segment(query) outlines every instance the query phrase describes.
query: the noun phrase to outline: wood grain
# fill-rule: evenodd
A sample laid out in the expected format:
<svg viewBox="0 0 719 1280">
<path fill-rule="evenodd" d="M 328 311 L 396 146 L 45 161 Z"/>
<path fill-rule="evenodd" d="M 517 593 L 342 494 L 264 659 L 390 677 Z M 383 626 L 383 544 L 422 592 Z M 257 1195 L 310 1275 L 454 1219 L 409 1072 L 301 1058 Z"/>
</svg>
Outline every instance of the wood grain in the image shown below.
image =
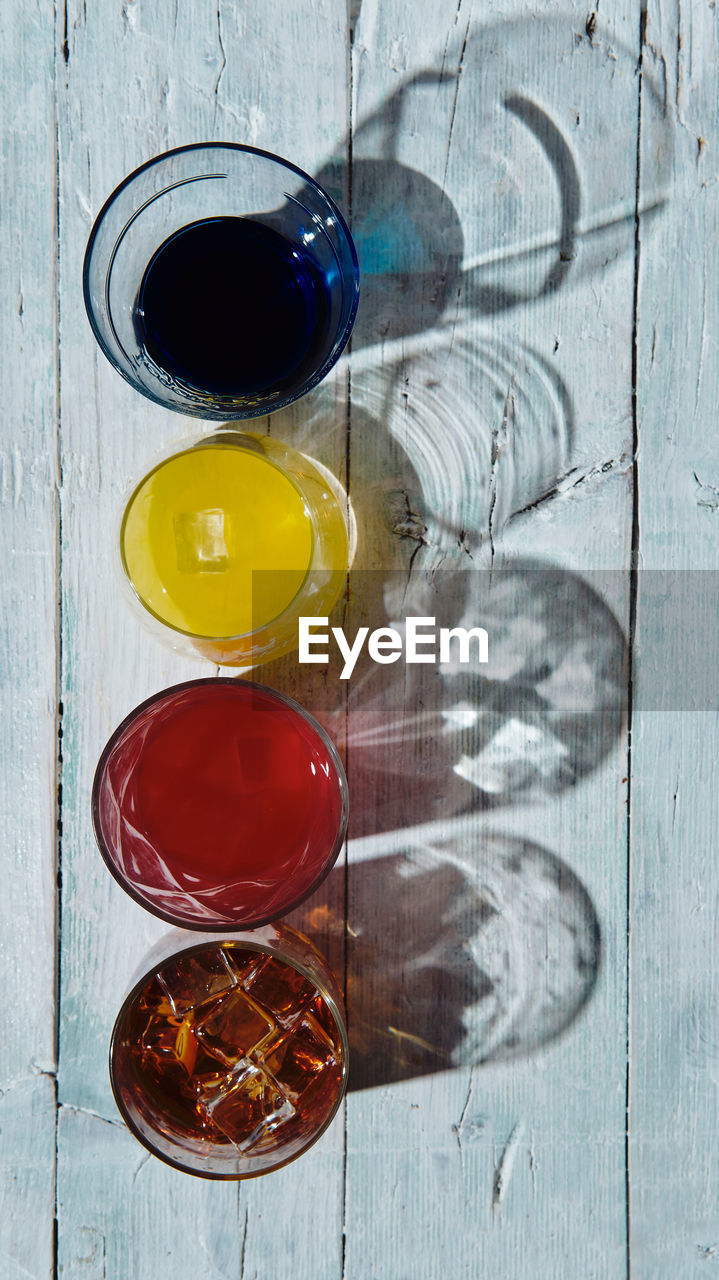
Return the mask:
<svg viewBox="0 0 719 1280">
<path fill-rule="evenodd" d="M 426 527 L 412 574 L 464 563 L 470 575 L 528 554 L 536 566 L 618 570 L 628 562 L 631 528 L 631 369 L 633 234 L 621 221 L 634 215 L 638 113 L 634 70 L 638 29 L 619 18 L 589 41 L 581 23 L 535 12 L 531 24 L 504 8 L 500 23 L 466 5 L 422 8 L 386 4 L 362 9 L 356 37 L 357 97 L 353 192 L 354 231 L 362 162 L 384 140 L 375 115 L 405 90 L 391 158 L 429 177 L 451 199 L 462 230 L 464 269 L 433 328 L 398 337 L 391 354 L 398 375 L 382 409 L 397 395 L 397 442 L 415 468 L 406 467 L 405 485 Z M 625 1271 L 624 1167 L 626 899 L 625 740 L 619 739 L 599 772 L 557 797 L 511 798 L 491 812 L 438 823 L 467 873 L 490 883 L 495 873 L 491 842 L 497 829 L 530 838 L 566 861 L 585 883 L 602 925 L 604 960 L 598 987 L 582 1021 L 539 1053 L 482 1063 L 351 1095 L 348 1106 L 347 1274 L 392 1278 L 476 1275 L 520 1276 L 566 1274 L 616 1278 Z M 383 884 L 374 906 L 388 933 L 397 933 L 408 960 L 394 1009 L 396 1023 L 411 998 L 416 964 L 429 982 L 421 909 L 394 916 Z M 581 192 L 570 265 L 560 287 L 546 286 L 561 251 L 562 203 L 571 206 L 574 179 Z M 361 934 L 371 918 L 371 893 L 350 842 L 349 925 Z M 419 828 L 372 841 L 372 855 L 444 848 L 437 831 Z M 382 485 L 383 458 L 361 423 L 352 438 L 352 472 Z M 349 983 L 373 982 L 370 1004 L 387 1005 L 387 981 L 378 965 L 368 974 L 360 945 L 349 948 Z M 428 712 L 437 699 L 425 681 L 411 723 L 417 741 L 435 741 Z M 626 585 L 608 575 L 608 595 L 625 629 L 628 621 Z M 425 770 L 425 791 L 448 789 L 428 748 L 416 765 Z M 513 95 L 542 108 L 531 129 L 505 103 Z M 438 444 L 432 473 L 416 450 L 433 430 Z M 593 168 L 597 151 L 610 140 L 613 148 L 602 186 Z M 445 418 L 429 409 L 427 380 L 439 379 Z M 506 957 L 507 970 L 530 962 L 527 938 Z M 379 300 L 375 343 L 393 318 Z M 418 322 L 424 323 L 432 298 L 418 296 Z M 353 401 L 362 393 L 363 367 L 353 379 Z M 543 394 L 539 366 L 555 393 Z M 350 718 L 349 777 L 353 786 L 353 755 Z M 475 354 L 463 365 L 462 338 Z M 617 239 L 599 227 L 618 222 Z M 375 564 L 388 563 L 376 540 Z M 436 1020 L 450 1017 L 446 996 Z M 444 905 L 436 900 L 438 935 Z"/>
<path fill-rule="evenodd" d="M 55 120 L 53 102 L 54 43 L 51 16 L 45 4 L 8 4 L 3 10 L 0 61 L 5 109 L 2 115 L 3 162 L 1 177 L 3 215 L 0 242 L 4 272 L 0 320 L 4 402 L 0 462 L 0 490 L 3 510 L 0 537 L 4 582 L 4 619 L 0 673 L 4 727 L 0 800 L 4 821 L 4 883 L 0 913 L 0 933 L 6 1010 L 0 1055 L 0 1105 L 2 1133 L 2 1224 L 0 1228 L 0 1269 L 10 1277 L 52 1275 L 53 1260 L 55 1112 L 55 1000 L 57 676 L 57 571 L 56 312 L 55 299 L 56 251 Z M 29 1212 L 34 1223 L 31 1234 L 25 1230 Z"/>
<path fill-rule="evenodd" d="M 713 494 L 719 463 L 715 430 L 717 370 L 717 31 L 715 14 L 708 7 L 649 5 L 642 63 L 662 77 L 676 145 L 671 215 L 652 238 L 640 223 L 638 361 L 639 490 L 639 570 L 637 577 L 636 689 L 632 744 L 631 1078 L 629 1168 L 632 1277 L 704 1276 L 719 1256 L 716 1143 L 717 1081 L 717 875 L 714 848 L 717 819 L 717 704 L 713 684 L 716 581 L 703 571 L 716 568 L 718 543 Z"/>
<path fill-rule="evenodd" d="M 0 1052 L 3 1275 L 80 1277 L 431 1280 L 469 1276 L 665 1280 L 706 1275 L 719 1254 L 716 1202 L 716 706 L 711 609 L 719 487 L 714 425 L 717 377 L 716 24 L 712 3 L 615 4 L 561 13 L 548 0 L 477 7 L 471 0 L 293 0 L 284 6 L 132 0 L 15 6 L 3 13 L 4 182 L 2 348 L 6 356 L 1 462 L 3 559 L 9 582 L 1 677 L 8 735 L 1 795 L 7 826 L 2 948 L 11 1007 Z M 85 241 L 103 200 L 131 169 L 169 146 L 223 138 L 277 151 L 319 177 L 348 213 L 361 257 L 363 297 L 350 353 L 306 400 L 256 425 L 324 462 L 347 489 L 359 536 L 348 589 L 332 621 L 379 626 L 415 608 L 448 625 L 484 610 L 498 640 L 488 672 L 360 666 L 351 683 L 287 659 L 256 674 L 303 701 L 333 732 L 346 759 L 354 809 L 346 857 L 294 919 L 321 943 L 345 985 L 355 1067 L 344 1109 L 312 1153 L 271 1177 L 235 1187 L 184 1177 L 149 1157 L 119 1122 L 107 1080 L 107 1046 L 116 1011 L 146 951 L 166 929 L 127 899 L 101 865 L 90 830 L 89 796 L 96 759 L 112 729 L 131 708 L 160 687 L 213 670 L 161 648 L 126 609 L 110 566 L 122 493 L 172 441 L 197 435 L 199 424 L 155 408 L 124 384 L 97 350 L 84 314 L 80 282 Z M 59 911 L 56 878 L 56 818 L 61 817 Z"/>
</svg>

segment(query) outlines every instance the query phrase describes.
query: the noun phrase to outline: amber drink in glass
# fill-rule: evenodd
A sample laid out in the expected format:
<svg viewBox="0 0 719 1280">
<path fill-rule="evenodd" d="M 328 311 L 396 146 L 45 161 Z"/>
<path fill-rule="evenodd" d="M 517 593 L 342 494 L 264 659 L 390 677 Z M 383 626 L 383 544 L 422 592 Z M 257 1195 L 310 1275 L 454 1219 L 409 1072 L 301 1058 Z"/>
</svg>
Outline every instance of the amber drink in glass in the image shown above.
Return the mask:
<svg viewBox="0 0 719 1280">
<path fill-rule="evenodd" d="M 340 994 L 326 962 L 307 939 L 285 925 L 275 925 L 222 940 L 206 939 L 168 956 L 145 973 L 126 999 L 115 1023 L 110 1054 L 111 1081 L 118 1106 L 131 1131 L 151 1152 L 180 1170 L 214 1179 L 243 1179 L 269 1172 L 298 1157 L 319 1138 L 335 1115 L 346 1087 L 347 1041 Z"/>
</svg>

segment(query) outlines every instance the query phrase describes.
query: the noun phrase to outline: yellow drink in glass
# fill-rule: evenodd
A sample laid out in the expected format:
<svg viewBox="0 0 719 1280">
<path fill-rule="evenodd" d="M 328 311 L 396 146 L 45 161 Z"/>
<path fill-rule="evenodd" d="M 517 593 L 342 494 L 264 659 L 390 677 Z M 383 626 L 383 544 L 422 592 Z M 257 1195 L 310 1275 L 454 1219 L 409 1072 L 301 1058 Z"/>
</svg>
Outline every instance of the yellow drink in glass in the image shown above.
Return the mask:
<svg viewBox="0 0 719 1280">
<path fill-rule="evenodd" d="M 334 488 L 307 458 L 273 439 L 229 432 L 202 441 L 160 462 L 136 487 L 122 517 L 120 548 L 123 568 L 135 595 L 149 615 L 172 632 L 176 649 L 188 645 L 215 662 L 244 665 L 278 656 L 297 645 L 297 619 L 302 615 L 324 614 L 332 607 L 343 586 L 348 557 L 347 520 Z"/>
</svg>

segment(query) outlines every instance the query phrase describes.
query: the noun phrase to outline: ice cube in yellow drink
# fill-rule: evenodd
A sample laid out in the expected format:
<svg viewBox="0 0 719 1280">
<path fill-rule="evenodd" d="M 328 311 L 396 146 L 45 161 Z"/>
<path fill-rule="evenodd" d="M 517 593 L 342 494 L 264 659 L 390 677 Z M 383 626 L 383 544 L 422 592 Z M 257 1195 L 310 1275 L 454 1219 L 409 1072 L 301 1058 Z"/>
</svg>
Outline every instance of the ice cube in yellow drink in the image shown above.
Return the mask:
<svg viewBox="0 0 719 1280">
<path fill-rule="evenodd" d="M 314 536 L 312 518 L 298 486 L 260 450 L 216 443 L 194 446 L 160 463 L 137 487 L 126 508 L 121 531 L 121 550 L 124 568 L 141 602 L 162 622 L 193 637 L 239 637 L 269 625 L 286 610 L 300 590 L 312 563 Z"/>
</svg>

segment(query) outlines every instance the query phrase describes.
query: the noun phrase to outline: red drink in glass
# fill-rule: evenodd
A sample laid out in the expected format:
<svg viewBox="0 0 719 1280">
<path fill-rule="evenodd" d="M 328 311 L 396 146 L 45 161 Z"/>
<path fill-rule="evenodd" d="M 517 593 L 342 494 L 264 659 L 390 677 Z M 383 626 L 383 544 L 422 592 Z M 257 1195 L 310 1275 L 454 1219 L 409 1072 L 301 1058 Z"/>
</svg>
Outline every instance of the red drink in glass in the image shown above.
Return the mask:
<svg viewBox="0 0 719 1280">
<path fill-rule="evenodd" d="M 107 865 L 128 893 L 154 914 L 175 924 L 207 930 L 256 925 L 281 917 L 306 898 L 328 873 L 341 848 L 347 821 L 347 784 L 337 750 L 320 726 L 291 699 L 254 683 L 224 678 L 194 681 L 163 691 L 136 709 L 116 730 L 99 761 L 93 791 L 93 819 L 97 841 Z"/>
</svg>

